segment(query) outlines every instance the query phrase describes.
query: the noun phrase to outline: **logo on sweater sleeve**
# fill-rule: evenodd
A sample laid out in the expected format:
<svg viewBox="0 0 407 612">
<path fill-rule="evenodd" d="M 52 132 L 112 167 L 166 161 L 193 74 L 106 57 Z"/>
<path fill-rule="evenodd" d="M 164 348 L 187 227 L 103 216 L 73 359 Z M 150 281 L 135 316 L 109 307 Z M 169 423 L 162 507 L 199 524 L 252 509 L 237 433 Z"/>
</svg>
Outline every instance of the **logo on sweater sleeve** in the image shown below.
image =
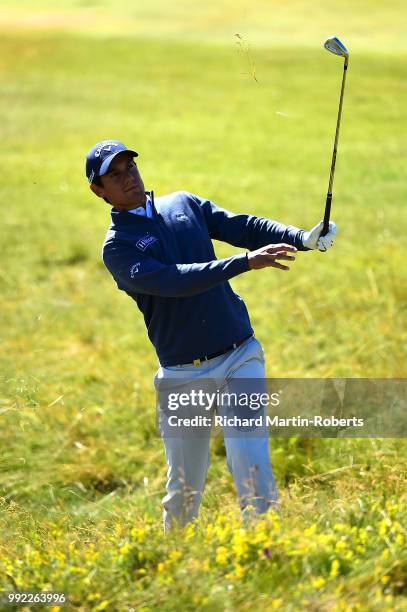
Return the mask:
<svg viewBox="0 0 407 612">
<path fill-rule="evenodd" d="M 150 246 L 159 240 L 154 236 L 148 234 L 136 241 L 136 246 L 139 250 L 144 251 Z"/>
<path fill-rule="evenodd" d="M 139 267 L 141 264 L 142 263 L 138 262 L 134 264 L 133 264 L 130 269 L 130 274 L 131 278 L 134 278 L 135 276 L 139 271 Z"/>
</svg>

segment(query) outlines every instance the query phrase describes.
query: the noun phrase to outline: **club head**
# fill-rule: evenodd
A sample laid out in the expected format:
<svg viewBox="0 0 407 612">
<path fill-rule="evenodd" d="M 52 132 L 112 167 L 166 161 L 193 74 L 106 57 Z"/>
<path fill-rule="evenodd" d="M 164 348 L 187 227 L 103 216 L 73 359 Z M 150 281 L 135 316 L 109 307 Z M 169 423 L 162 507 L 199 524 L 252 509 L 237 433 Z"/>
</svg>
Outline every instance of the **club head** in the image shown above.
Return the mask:
<svg viewBox="0 0 407 612">
<path fill-rule="evenodd" d="M 343 43 L 336 37 L 329 37 L 324 44 L 325 48 L 332 53 L 346 58 L 350 57 L 348 51 Z"/>
</svg>

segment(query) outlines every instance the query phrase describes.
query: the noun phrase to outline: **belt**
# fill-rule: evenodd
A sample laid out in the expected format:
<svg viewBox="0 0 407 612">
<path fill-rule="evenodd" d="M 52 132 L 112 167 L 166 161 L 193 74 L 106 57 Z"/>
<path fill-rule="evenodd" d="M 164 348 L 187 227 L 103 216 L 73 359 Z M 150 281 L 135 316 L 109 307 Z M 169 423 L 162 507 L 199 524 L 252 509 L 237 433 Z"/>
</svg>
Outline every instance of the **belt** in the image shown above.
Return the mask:
<svg viewBox="0 0 407 612">
<path fill-rule="evenodd" d="M 207 361 L 211 359 L 215 358 L 224 354 L 231 350 L 235 349 L 245 342 L 247 340 L 253 336 L 251 333 L 250 335 L 237 342 L 234 343 L 230 346 L 212 354 L 200 357 L 195 359 L 187 364 L 181 364 L 184 365 L 190 365 L 192 362 L 194 366 L 199 367 L 203 361 Z"/>
</svg>

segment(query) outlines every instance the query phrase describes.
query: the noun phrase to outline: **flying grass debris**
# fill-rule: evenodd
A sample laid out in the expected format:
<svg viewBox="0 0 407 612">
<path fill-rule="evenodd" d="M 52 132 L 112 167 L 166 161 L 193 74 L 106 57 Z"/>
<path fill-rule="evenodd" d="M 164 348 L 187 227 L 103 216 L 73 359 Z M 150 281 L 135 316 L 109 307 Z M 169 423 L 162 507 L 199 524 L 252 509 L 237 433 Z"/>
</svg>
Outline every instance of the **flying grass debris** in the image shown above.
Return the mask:
<svg viewBox="0 0 407 612">
<path fill-rule="evenodd" d="M 236 43 L 238 47 L 238 53 L 243 53 L 245 57 L 248 64 L 248 68 L 249 72 L 245 72 L 241 74 L 247 74 L 251 76 L 257 83 L 259 82 L 256 76 L 256 70 L 254 61 L 252 59 L 249 45 L 243 38 L 239 33 L 233 34 L 237 39 Z"/>
</svg>

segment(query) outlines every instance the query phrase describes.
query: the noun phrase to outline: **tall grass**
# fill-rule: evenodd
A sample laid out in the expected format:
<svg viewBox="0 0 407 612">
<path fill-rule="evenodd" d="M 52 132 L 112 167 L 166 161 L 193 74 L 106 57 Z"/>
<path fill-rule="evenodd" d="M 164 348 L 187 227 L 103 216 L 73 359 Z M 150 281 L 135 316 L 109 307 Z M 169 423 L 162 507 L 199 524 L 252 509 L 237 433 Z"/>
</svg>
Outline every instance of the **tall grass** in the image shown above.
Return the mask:
<svg viewBox="0 0 407 612">
<path fill-rule="evenodd" d="M 184 533 L 162 538 L 161 503 L 165 482 L 165 456 L 155 426 L 152 378 L 158 365 L 138 310 L 128 297 L 119 293 L 100 260 L 100 248 L 109 220 L 109 207 L 90 193 L 84 175 L 84 155 L 93 143 L 104 137 L 116 137 L 136 148 L 145 182 L 158 195 L 183 188 L 210 198 L 229 210 L 255 213 L 308 229 L 321 219 L 327 182 L 340 76 L 340 63 L 306 41 L 330 22 L 323 7 L 315 4 L 315 18 L 298 39 L 283 27 L 267 47 L 263 35 L 253 36 L 250 58 L 206 24 L 194 40 L 181 8 L 168 23 L 161 3 L 150 5 L 158 27 L 136 38 L 124 30 L 99 27 L 98 36 L 58 30 L 2 30 L 0 67 L 2 132 L 0 193 L 3 206 L 1 289 L 1 504 L 0 577 L 2 590 L 67 590 L 73 607 L 85 610 L 174 609 L 246 609 L 257 604 L 265 609 L 354 610 L 402 609 L 406 604 L 405 511 L 405 442 L 401 440 L 272 440 L 272 461 L 282 499 L 282 522 L 271 515 L 263 522 L 246 527 L 239 523 L 234 488 L 226 472 L 223 443 L 213 439 L 212 462 L 199 523 Z M 406 373 L 405 180 L 406 77 L 405 50 L 400 37 L 389 50 L 391 17 L 399 6 L 392 2 L 381 18 L 369 11 L 378 44 L 366 43 L 366 29 L 356 39 L 349 72 L 332 213 L 338 225 L 337 244 L 329 253 L 301 253 L 288 275 L 271 270 L 247 273 L 233 280 L 233 286 L 246 300 L 256 332 L 266 351 L 268 376 L 404 377 Z M 303 2 L 296 2 L 297 11 L 281 8 L 277 12 L 280 25 L 308 11 Z M 362 9 L 346 6 L 343 19 L 356 32 Z M 232 9 L 223 2 L 212 14 L 223 15 L 228 33 Z M 215 244 L 219 258 L 236 251 L 232 246 Z M 202 9 L 192 4 L 190 19 L 196 23 Z M 9 21 L 24 4 L 6 7 Z M 181 39 L 171 36 L 171 25 L 177 32 L 189 30 Z M 250 11 L 249 23 L 259 23 L 260 15 Z M 76 16 L 78 3 L 63 3 Z M 253 60 L 257 82 L 248 68 Z"/>
</svg>

